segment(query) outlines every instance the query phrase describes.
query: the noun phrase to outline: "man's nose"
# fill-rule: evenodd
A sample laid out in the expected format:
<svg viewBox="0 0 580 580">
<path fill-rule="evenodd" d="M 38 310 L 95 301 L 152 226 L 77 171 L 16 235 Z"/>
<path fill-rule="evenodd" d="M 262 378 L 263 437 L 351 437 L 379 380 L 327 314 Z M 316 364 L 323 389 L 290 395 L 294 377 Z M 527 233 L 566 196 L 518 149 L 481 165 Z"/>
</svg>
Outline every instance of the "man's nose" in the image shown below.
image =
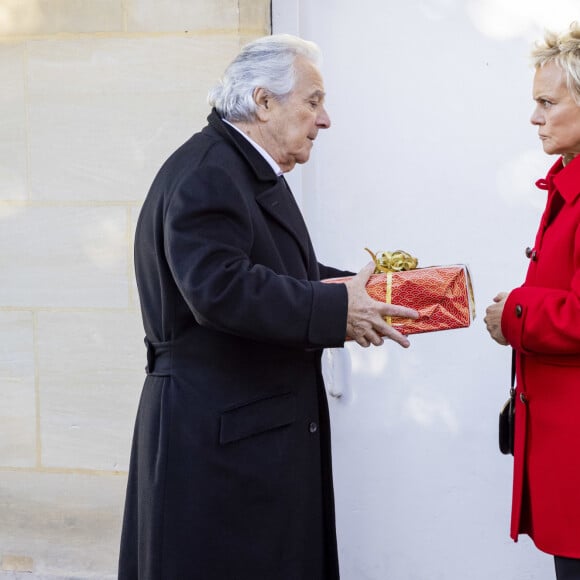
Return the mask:
<svg viewBox="0 0 580 580">
<path fill-rule="evenodd" d="M 331 126 L 331 121 L 329 116 L 325 108 L 323 106 L 321 112 L 318 117 L 317 122 L 317 127 L 326 129 Z"/>
</svg>

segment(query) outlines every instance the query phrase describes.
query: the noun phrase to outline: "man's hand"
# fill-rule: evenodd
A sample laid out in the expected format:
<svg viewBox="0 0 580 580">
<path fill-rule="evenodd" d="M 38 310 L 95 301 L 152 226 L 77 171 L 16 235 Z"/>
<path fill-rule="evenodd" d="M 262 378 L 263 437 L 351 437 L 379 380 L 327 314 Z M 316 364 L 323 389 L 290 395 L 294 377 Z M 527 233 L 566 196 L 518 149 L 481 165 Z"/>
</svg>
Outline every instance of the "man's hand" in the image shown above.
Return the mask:
<svg viewBox="0 0 580 580">
<path fill-rule="evenodd" d="M 503 334 L 501 327 L 501 321 L 504 307 L 508 294 L 505 292 L 501 292 L 493 298 L 493 304 L 487 307 L 484 322 L 489 333 L 493 340 L 504 346 L 509 344 Z"/>
<path fill-rule="evenodd" d="M 367 347 L 371 345 L 379 346 L 383 344 L 385 338 L 395 341 L 405 348 L 410 345 L 409 339 L 385 322 L 384 316 L 393 316 L 416 319 L 419 315 L 417 311 L 413 309 L 379 302 L 371 298 L 366 291 L 365 287 L 368 280 L 373 273 L 375 264 L 371 261 L 355 276 L 345 283 L 348 294 L 347 337 L 356 341 L 360 346 Z"/>
</svg>

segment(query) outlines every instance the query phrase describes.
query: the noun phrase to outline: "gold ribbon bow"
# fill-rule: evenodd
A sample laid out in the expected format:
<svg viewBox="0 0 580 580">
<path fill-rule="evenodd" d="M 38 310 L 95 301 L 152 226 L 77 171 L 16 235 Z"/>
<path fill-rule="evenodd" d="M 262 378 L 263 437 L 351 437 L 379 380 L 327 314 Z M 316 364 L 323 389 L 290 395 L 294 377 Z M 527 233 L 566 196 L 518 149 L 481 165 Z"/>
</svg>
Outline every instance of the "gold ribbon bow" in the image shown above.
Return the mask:
<svg viewBox="0 0 580 580">
<path fill-rule="evenodd" d="M 416 269 L 418 264 L 418 259 L 406 252 L 399 250 L 393 252 L 381 251 L 375 254 L 369 248 L 364 248 L 371 256 L 375 264 L 374 274 L 383 273 L 387 274 L 386 287 L 386 293 L 385 302 L 391 305 L 392 295 L 392 276 L 393 272 L 406 271 Z M 392 316 L 386 316 L 385 320 L 387 324 L 392 325 Z"/>
<path fill-rule="evenodd" d="M 416 269 L 418 265 L 418 259 L 406 252 L 399 250 L 393 252 L 383 251 L 377 252 L 376 254 L 366 247 L 365 249 L 371 256 L 375 264 L 375 274 L 382 273 L 405 271 Z"/>
</svg>

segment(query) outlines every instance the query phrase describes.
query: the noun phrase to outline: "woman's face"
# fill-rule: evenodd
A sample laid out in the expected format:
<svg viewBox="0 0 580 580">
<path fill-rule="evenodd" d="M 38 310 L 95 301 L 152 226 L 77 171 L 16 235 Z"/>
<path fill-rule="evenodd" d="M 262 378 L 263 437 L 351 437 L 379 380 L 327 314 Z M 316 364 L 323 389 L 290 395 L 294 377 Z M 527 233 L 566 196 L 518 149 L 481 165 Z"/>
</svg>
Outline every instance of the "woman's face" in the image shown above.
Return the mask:
<svg viewBox="0 0 580 580">
<path fill-rule="evenodd" d="M 531 119 L 532 124 L 538 126 L 538 132 L 545 152 L 550 155 L 557 154 L 572 157 L 580 154 L 580 106 L 575 102 L 566 85 L 565 75 L 558 65 L 554 63 L 549 63 L 536 69 L 533 85 L 533 97 L 537 104 Z"/>
</svg>

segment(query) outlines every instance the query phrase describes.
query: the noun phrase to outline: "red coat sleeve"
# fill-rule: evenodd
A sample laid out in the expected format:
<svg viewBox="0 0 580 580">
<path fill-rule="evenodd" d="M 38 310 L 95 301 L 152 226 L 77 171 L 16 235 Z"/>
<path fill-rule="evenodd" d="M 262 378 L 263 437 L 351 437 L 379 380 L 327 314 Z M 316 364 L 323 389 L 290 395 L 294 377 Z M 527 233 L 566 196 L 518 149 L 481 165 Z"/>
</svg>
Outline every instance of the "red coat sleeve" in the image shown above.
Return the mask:
<svg viewBox="0 0 580 580">
<path fill-rule="evenodd" d="M 558 254 L 549 248 L 542 250 L 540 260 L 551 261 L 545 269 L 553 268 L 554 275 L 545 274 L 538 277 L 537 283 L 541 282 L 540 278 L 544 280 L 546 285 L 531 285 L 527 283 L 511 292 L 506 301 L 502 317 L 502 331 L 508 342 L 516 349 L 528 354 L 578 355 L 580 351 L 580 223 L 570 237 L 573 246 L 570 260 L 563 257 L 558 264 Z M 562 271 L 568 272 L 568 287 L 555 288 L 547 286 L 557 275 L 561 275 Z M 570 247 L 563 250 L 570 253 Z"/>
</svg>

